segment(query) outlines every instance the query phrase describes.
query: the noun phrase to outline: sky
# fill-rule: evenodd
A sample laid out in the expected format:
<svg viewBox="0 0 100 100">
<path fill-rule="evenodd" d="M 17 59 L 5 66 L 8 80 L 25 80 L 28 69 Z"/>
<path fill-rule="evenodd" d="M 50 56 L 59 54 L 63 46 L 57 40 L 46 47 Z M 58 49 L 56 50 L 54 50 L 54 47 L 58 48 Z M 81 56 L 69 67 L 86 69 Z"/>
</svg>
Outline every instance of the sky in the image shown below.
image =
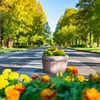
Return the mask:
<svg viewBox="0 0 100 100">
<path fill-rule="evenodd" d="M 51 32 L 54 32 L 58 21 L 62 14 L 64 14 L 64 13 L 67 7 L 68 8 L 73 8 L 78 9 L 74 6 L 76 6 L 76 2 L 77 4 L 79 0 L 37 0 L 40 1 L 41 4 L 43 8 L 43 10 L 47 18 L 47 20 L 51 29 Z"/>
</svg>

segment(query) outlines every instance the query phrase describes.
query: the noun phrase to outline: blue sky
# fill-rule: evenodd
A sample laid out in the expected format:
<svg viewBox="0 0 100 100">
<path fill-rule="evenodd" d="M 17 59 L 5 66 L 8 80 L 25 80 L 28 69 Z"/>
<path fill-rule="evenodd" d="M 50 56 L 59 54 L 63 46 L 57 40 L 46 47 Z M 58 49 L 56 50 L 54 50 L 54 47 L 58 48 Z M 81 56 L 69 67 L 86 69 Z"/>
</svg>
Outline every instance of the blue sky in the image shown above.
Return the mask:
<svg viewBox="0 0 100 100">
<path fill-rule="evenodd" d="M 43 12 L 44 11 L 47 18 L 47 20 L 51 29 L 52 32 L 54 32 L 58 21 L 62 14 L 64 14 L 66 8 L 75 8 L 76 2 L 77 4 L 79 0 L 39 0 L 43 8 Z"/>
</svg>

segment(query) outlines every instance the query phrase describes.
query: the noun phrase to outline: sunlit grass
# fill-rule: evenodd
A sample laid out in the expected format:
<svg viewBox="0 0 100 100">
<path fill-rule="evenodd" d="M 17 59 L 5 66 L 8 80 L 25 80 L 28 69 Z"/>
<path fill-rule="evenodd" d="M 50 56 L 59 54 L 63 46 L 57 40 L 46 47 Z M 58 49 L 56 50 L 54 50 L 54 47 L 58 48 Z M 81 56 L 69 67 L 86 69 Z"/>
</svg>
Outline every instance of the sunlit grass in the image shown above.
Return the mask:
<svg viewBox="0 0 100 100">
<path fill-rule="evenodd" d="M 93 52 L 100 52 L 100 47 L 95 47 L 91 48 L 87 47 L 85 48 L 73 47 L 68 47 L 72 49 L 81 50 Z"/>
<path fill-rule="evenodd" d="M 11 51 L 24 50 L 31 49 L 29 48 L 7 48 L 3 49 L 0 49 L 0 53 L 4 53 L 5 52 L 6 53 Z"/>
</svg>

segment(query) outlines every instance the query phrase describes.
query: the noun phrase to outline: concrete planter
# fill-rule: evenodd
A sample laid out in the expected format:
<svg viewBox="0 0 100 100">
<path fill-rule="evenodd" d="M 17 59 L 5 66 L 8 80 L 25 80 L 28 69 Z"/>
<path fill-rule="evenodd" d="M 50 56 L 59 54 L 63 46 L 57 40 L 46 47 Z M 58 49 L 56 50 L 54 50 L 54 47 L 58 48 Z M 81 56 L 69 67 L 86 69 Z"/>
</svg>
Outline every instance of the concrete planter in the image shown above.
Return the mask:
<svg viewBox="0 0 100 100">
<path fill-rule="evenodd" d="M 51 74 L 55 74 L 60 71 L 62 71 L 62 73 L 65 72 L 65 71 L 67 67 L 68 55 L 64 56 L 42 56 L 43 72 L 46 73 Z"/>
</svg>

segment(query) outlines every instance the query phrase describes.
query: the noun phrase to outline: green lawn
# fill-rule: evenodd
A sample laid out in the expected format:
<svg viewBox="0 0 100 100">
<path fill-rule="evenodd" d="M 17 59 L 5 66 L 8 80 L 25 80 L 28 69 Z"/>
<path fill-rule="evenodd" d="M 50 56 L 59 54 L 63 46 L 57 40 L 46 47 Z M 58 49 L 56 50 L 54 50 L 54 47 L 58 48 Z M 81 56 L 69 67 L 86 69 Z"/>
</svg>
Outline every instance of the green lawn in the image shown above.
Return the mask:
<svg viewBox="0 0 100 100">
<path fill-rule="evenodd" d="M 5 53 L 12 51 L 23 50 L 31 49 L 29 48 L 7 48 L 3 49 L 0 49 L 0 53 L 6 52 Z"/>
<path fill-rule="evenodd" d="M 91 48 L 87 47 L 85 48 L 73 47 L 68 47 L 72 49 L 81 50 L 93 52 L 100 52 L 100 47 L 95 47 Z"/>
</svg>

